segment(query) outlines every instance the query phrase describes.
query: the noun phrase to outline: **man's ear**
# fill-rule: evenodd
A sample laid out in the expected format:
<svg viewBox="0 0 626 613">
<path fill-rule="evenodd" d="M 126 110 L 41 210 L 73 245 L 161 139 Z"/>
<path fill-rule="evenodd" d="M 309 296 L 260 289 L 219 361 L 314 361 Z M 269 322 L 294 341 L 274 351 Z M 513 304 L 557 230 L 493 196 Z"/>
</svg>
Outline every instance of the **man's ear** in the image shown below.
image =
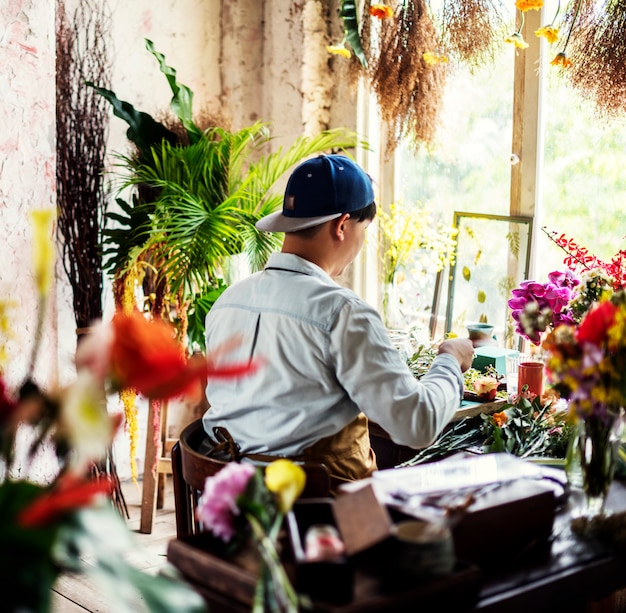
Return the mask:
<svg viewBox="0 0 626 613">
<path fill-rule="evenodd" d="M 334 226 L 336 238 L 343 241 L 345 237 L 344 233 L 347 222 L 350 218 L 350 213 L 344 213 L 337 219 Z"/>
</svg>

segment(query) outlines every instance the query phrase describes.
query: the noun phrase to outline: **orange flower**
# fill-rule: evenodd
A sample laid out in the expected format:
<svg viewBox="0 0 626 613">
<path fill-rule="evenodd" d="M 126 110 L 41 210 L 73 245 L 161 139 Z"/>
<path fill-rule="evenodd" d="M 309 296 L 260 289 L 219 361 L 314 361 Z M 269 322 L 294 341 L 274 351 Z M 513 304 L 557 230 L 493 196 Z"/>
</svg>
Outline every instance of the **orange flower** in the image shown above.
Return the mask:
<svg viewBox="0 0 626 613">
<path fill-rule="evenodd" d="M 571 60 L 569 60 L 564 52 L 559 52 L 553 59 L 550 63 L 554 66 L 560 66 L 564 68 L 571 66 Z"/>
<path fill-rule="evenodd" d="M 392 18 L 394 13 L 391 7 L 381 3 L 373 4 L 369 7 L 369 14 L 375 18 L 382 19 Z"/>
<path fill-rule="evenodd" d="M 113 485 L 110 479 L 85 481 L 69 474 L 60 478 L 55 488 L 42 494 L 20 512 L 17 518 L 18 524 L 24 528 L 35 528 L 44 526 L 49 524 L 71 511 L 90 505 L 95 497 L 101 494 L 109 494 L 112 490 Z"/>
<path fill-rule="evenodd" d="M 508 417 L 504 411 L 496 413 L 492 413 L 492 417 L 498 427 L 501 427 L 508 422 Z"/>
<path fill-rule="evenodd" d="M 529 10 L 540 10 L 544 4 L 544 0 L 516 0 L 516 8 L 522 12 L 525 12 Z"/>
<path fill-rule="evenodd" d="M 199 381 L 208 376 L 215 378 L 233 378 L 254 372 L 260 366 L 260 361 L 248 361 L 217 366 L 198 354 L 187 360 L 183 348 L 176 338 L 173 326 L 162 320 L 147 320 L 139 311 L 128 314 L 117 313 L 113 319 L 113 339 L 110 355 L 110 364 L 111 378 L 119 389 L 134 389 L 142 396 L 165 399 L 181 395 L 198 388 Z"/>
</svg>

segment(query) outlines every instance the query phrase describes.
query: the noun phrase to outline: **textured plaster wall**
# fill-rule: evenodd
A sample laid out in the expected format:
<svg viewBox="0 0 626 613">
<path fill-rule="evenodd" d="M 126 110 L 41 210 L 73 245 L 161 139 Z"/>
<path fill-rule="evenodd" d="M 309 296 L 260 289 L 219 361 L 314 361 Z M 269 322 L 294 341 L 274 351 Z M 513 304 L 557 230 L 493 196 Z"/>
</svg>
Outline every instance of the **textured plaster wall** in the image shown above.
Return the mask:
<svg viewBox="0 0 626 613">
<path fill-rule="evenodd" d="M 7 380 L 15 386 L 26 374 L 29 355 L 32 348 L 35 323 L 36 299 L 31 271 L 31 249 L 29 212 L 35 209 L 55 207 L 55 64 L 54 3 L 20 0 L 2 0 L 0 16 L 0 141 L 0 226 L 3 236 L 0 242 L 0 300 L 12 300 L 17 308 L 10 312 L 13 338 L 8 345 L 11 360 L 5 371 Z M 47 312 L 49 326 L 43 339 L 37 371 L 38 380 L 43 384 L 55 383 L 57 368 L 56 306 L 53 302 Z"/>
</svg>

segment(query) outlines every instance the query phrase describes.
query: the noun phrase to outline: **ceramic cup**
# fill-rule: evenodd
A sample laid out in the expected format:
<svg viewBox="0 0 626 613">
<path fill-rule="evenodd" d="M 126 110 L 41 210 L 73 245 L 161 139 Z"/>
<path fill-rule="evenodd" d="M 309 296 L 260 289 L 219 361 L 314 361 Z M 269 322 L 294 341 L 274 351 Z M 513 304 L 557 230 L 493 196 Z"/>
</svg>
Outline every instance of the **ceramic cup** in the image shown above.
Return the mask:
<svg viewBox="0 0 626 613">
<path fill-rule="evenodd" d="M 520 393 L 525 385 L 528 385 L 528 389 L 530 392 L 540 397 L 543 392 L 544 370 L 543 362 L 537 361 L 521 361 L 518 370 L 518 389 Z"/>
<path fill-rule="evenodd" d="M 453 570 L 456 563 L 452 533 L 446 525 L 429 522 L 409 520 L 395 524 L 395 536 L 399 545 L 399 550 L 397 562 L 401 570 L 422 576 L 438 576 L 447 574 Z"/>
</svg>

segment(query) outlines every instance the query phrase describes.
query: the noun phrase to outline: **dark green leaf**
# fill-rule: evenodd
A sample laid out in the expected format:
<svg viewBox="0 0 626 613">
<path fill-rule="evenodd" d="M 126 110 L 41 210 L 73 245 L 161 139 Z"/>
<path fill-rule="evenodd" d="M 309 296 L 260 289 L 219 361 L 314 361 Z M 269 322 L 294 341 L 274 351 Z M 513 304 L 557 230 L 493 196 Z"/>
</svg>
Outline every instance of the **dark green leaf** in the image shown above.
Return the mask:
<svg viewBox="0 0 626 613">
<path fill-rule="evenodd" d="M 358 26 L 357 5 L 356 0 L 343 0 L 341 6 L 340 15 L 343 21 L 345 39 L 350 45 L 355 55 L 364 67 L 369 66 L 362 45 Z"/>
</svg>

